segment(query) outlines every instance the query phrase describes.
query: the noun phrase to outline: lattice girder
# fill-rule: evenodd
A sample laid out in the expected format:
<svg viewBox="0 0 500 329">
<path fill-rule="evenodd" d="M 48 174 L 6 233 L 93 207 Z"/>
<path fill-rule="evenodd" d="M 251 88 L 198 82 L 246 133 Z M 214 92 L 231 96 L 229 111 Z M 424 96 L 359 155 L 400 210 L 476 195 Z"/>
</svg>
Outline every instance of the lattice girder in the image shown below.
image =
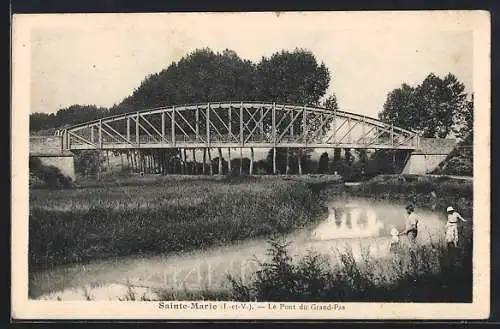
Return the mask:
<svg viewBox="0 0 500 329">
<path fill-rule="evenodd" d="M 257 102 L 228 102 L 185 105 L 150 109 L 118 115 L 76 125 L 56 132 L 63 136 L 63 148 L 67 150 L 100 149 L 195 148 L 220 147 L 228 147 L 233 148 L 246 147 L 267 148 L 271 147 L 316 148 L 361 148 L 384 149 L 418 149 L 419 136 L 414 132 L 393 126 L 373 118 L 348 112 L 315 107 Z"/>
</svg>

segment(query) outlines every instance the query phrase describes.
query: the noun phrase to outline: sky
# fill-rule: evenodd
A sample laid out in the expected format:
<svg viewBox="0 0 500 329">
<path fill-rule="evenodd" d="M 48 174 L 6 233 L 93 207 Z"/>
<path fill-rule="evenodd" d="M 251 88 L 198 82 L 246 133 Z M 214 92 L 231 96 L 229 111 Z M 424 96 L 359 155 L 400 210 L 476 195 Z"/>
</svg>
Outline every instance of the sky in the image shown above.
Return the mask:
<svg viewBox="0 0 500 329">
<path fill-rule="evenodd" d="M 232 49 L 242 58 L 256 62 L 281 50 L 292 50 L 298 47 L 312 51 L 319 63 L 324 63 L 332 74 L 327 94 L 336 93 L 339 107 L 343 110 L 375 117 L 380 112 L 389 92 L 405 83 L 416 86 L 431 72 L 441 76 L 451 73 L 464 83 L 469 94 L 473 89 L 473 34 L 459 18 L 452 15 L 436 16 L 389 14 L 370 14 L 340 13 L 255 13 L 133 15 L 56 15 L 37 20 L 30 31 L 30 112 L 52 113 L 74 104 L 94 104 L 98 106 L 109 107 L 130 95 L 146 76 L 160 71 L 197 48 L 208 47 L 215 51 Z"/>
</svg>

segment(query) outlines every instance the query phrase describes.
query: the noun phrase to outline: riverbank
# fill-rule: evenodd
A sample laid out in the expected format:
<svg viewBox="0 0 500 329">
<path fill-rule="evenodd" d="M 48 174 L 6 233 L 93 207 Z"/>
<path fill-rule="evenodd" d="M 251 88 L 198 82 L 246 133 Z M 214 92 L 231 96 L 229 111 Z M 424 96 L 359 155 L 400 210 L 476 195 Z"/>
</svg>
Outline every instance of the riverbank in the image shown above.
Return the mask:
<svg viewBox="0 0 500 329">
<path fill-rule="evenodd" d="M 317 202 L 317 197 L 305 183 L 284 180 L 276 177 L 274 179 L 257 177 L 237 178 L 224 177 L 195 179 L 182 177 L 142 177 L 98 182 L 83 182 L 77 189 L 55 190 L 30 190 L 29 242 L 29 267 L 33 270 L 66 264 L 83 263 L 94 260 L 138 254 L 172 254 L 230 244 L 238 241 L 278 234 L 287 233 L 319 221 L 328 211 Z"/>
<path fill-rule="evenodd" d="M 399 249 L 389 258 L 375 258 L 369 252 L 364 253 L 361 260 L 356 260 L 350 250 L 338 252 L 339 264 L 333 264 L 320 253 L 312 253 L 298 260 L 290 256 L 286 241 L 269 241 L 271 248 L 268 262 L 262 263 L 252 282 L 244 283 L 236 278 L 230 278 L 233 288 L 232 300 L 247 301 L 253 300 L 262 301 L 330 301 L 359 302 L 368 301 L 391 302 L 472 302 L 472 265 L 473 189 L 472 180 L 455 179 L 451 177 L 435 176 L 417 176 L 406 178 L 399 176 L 376 177 L 370 181 L 357 184 L 327 185 L 320 193 L 320 198 L 325 199 L 347 200 L 353 197 L 362 197 L 375 201 L 382 200 L 401 205 L 402 213 L 406 204 L 413 204 L 417 211 L 436 211 L 444 224 L 446 219 L 445 208 L 451 205 L 469 221 L 460 228 L 460 242 L 457 248 L 449 249 L 443 236 L 432 237 L 432 243 L 425 245 L 407 246 Z"/>
<path fill-rule="evenodd" d="M 30 238 L 40 244 L 44 241 L 50 241 L 44 246 L 51 252 L 41 253 L 43 249 L 30 247 L 30 260 L 40 269 L 62 264 L 85 263 L 100 259 L 134 255 L 169 254 L 182 255 L 189 251 L 230 245 L 238 242 L 265 238 L 275 234 L 281 235 L 306 227 L 312 227 L 327 217 L 322 201 L 360 196 L 370 199 L 387 200 L 402 207 L 410 201 L 419 209 L 428 209 L 440 212 L 441 207 L 451 202 L 460 205 L 463 216 L 472 213 L 472 184 L 437 178 L 416 179 L 403 181 L 396 177 L 380 179 L 353 186 L 345 186 L 328 177 L 286 178 L 282 177 L 249 177 L 239 178 L 219 177 L 195 179 L 185 178 L 142 177 L 138 180 L 105 181 L 98 184 L 90 182 L 76 190 L 56 191 L 32 191 L 30 209 L 30 221 Z M 385 261 L 367 254 L 361 261 L 353 259 L 348 252 L 340 255 L 341 264 L 333 266 L 318 255 L 293 260 L 292 265 L 287 264 L 287 255 L 282 245 L 269 245 L 275 253 L 286 257 L 279 259 L 270 258 L 269 267 L 289 270 L 275 274 L 267 268 L 268 276 L 245 283 L 227 280 L 231 289 L 211 291 L 171 291 L 163 288 L 157 291 L 161 299 L 264 300 L 318 300 L 455 301 L 469 301 L 471 286 L 471 257 L 472 243 L 470 226 L 466 226 L 465 239 L 455 256 L 455 261 L 451 263 L 442 240 L 438 237 L 432 246 L 424 246 L 413 253 L 405 253 Z M 311 291 L 299 282 L 317 282 L 316 291 Z M 59 247 L 61 251 L 54 254 L 55 247 Z M 266 265 L 261 263 L 261 270 L 266 270 Z M 431 263 L 436 265 L 427 267 L 422 265 Z M 296 282 L 291 287 L 285 282 Z M 269 295 L 269 291 L 275 291 L 276 295 Z M 260 291 L 254 287 L 265 287 Z"/>
</svg>

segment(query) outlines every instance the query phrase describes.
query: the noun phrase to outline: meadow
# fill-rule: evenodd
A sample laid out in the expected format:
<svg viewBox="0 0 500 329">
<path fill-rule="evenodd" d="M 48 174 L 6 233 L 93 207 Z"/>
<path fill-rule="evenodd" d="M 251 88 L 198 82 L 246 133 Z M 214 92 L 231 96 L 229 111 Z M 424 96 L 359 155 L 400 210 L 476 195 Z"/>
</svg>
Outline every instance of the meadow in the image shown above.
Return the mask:
<svg viewBox="0 0 500 329">
<path fill-rule="evenodd" d="M 87 262 L 96 259 L 137 254 L 176 253 L 230 244 L 237 241 L 280 233 L 286 233 L 306 226 L 320 219 L 326 211 L 316 200 L 314 193 L 305 183 L 259 177 L 241 179 L 228 177 L 203 179 L 164 177 L 104 181 L 97 184 L 93 182 L 81 182 L 79 187 L 73 189 L 53 190 L 34 189 L 30 191 L 29 235 L 29 265 L 31 269 L 44 268 L 56 265 Z"/>
</svg>

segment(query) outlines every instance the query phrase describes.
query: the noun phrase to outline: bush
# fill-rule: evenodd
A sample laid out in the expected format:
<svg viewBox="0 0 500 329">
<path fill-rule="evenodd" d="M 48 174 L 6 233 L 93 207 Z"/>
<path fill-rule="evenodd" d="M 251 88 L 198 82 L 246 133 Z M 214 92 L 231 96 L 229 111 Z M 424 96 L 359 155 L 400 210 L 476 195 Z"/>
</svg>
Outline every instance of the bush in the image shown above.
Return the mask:
<svg viewBox="0 0 500 329">
<path fill-rule="evenodd" d="M 466 234 L 464 243 L 457 249 L 448 249 L 441 240 L 430 244 L 401 249 L 387 259 L 374 259 L 365 249 L 360 260 L 356 260 L 350 248 L 338 253 L 339 263 L 334 265 L 324 256 L 310 252 L 297 262 L 287 252 L 288 243 L 282 239 L 269 239 L 268 262 L 259 262 L 260 269 L 256 271 L 250 282 L 246 284 L 240 279 L 228 276 L 233 291 L 231 299 L 241 301 L 385 301 L 472 301 L 472 248 L 470 235 Z"/>
<path fill-rule="evenodd" d="M 67 177 L 61 173 L 60 169 L 56 167 L 52 166 L 47 166 L 42 164 L 40 159 L 35 157 L 30 157 L 29 162 L 29 188 L 47 188 L 51 189 L 68 188 L 72 187 L 72 182 L 71 178 Z"/>
</svg>

